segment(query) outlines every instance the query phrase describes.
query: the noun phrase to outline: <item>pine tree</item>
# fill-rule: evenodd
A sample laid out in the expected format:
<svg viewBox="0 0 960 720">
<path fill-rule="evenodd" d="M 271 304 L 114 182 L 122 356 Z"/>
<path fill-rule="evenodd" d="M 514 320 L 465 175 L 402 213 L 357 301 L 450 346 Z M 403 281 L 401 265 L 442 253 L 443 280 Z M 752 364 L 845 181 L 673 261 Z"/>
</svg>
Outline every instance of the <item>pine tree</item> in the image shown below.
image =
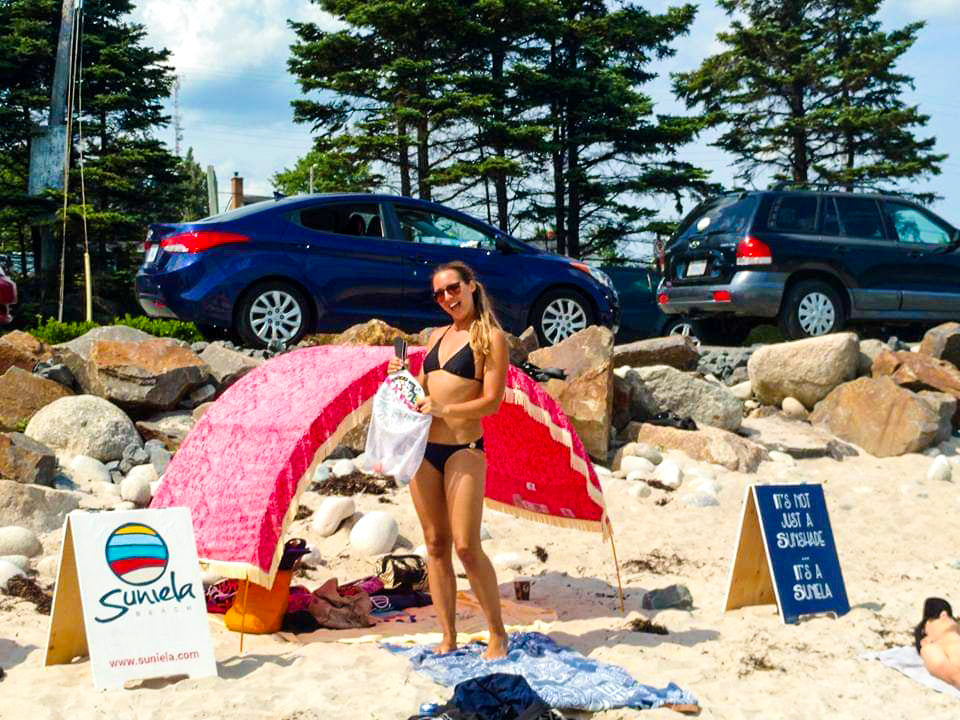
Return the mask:
<svg viewBox="0 0 960 720">
<path fill-rule="evenodd" d="M 705 60 L 697 70 L 674 76 L 674 91 L 691 107 L 703 107 L 706 124 L 723 129 L 715 145 L 733 154 L 742 179 L 750 183 L 757 174 L 772 170 L 774 177 L 802 183 L 819 180 L 846 185 L 862 181 L 893 180 L 939 173 L 939 164 L 946 156 L 933 154 L 934 138 L 918 139 L 910 129 L 923 127 L 929 118 L 903 103 L 901 96 L 911 79 L 894 71 L 895 63 L 915 40 L 922 22 L 884 34 L 875 18 L 880 0 L 717 0 L 723 9 L 734 18 L 729 31 L 718 33 L 718 39 L 730 48 Z"/>
</svg>

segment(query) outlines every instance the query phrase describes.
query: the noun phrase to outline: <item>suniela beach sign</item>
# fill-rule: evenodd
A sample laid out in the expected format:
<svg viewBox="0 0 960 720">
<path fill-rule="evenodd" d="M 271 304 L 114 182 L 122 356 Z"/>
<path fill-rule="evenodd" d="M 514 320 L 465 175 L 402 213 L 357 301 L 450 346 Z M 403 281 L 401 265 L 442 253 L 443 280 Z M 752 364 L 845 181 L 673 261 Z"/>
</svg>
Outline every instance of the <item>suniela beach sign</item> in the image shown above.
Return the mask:
<svg viewBox="0 0 960 720">
<path fill-rule="evenodd" d="M 785 623 L 797 622 L 802 616 L 829 613 L 839 617 L 850 610 L 821 484 L 750 486 L 746 492 L 739 537 L 727 592 L 725 611 L 747 606 L 776 603 Z"/>
</svg>

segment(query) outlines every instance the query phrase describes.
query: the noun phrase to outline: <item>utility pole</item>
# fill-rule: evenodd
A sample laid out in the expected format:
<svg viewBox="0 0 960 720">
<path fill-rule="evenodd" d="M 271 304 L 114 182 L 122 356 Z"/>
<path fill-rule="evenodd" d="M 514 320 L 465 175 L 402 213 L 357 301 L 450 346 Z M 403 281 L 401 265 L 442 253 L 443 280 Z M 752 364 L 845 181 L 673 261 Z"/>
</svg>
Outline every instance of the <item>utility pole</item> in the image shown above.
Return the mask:
<svg viewBox="0 0 960 720">
<path fill-rule="evenodd" d="M 208 208 L 210 216 L 219 214 L 218 192 L 216 174 L 213 166 L 208 164 L 206 172 L 208 195 Z"/>
<path fill-rule="evenodd" d="M 75 0 L 62 0 L 61 19 L 51 98 L 48 126 L 38 128 L 31 142 L 28 192 L 30 196 L 40 196 L 48 189 L 63 190 L 68 160 L 67 149 L 69 140 L 67 136 L 67 94 L 69 82 L 76 11 Z M 43 294 L 51 287 L 56 268 L 57 253 L 55 240 L 49 220 L 32 226 L 31 231 L 40 250 L 39 274 Z"/>
<path fill-rule="evenodd" d="M 173 84 L 174 122 L 175 156 L 181 157 L 181 146 L 183 139 L 183 134 L 182 119 L 180 109 L 181 76 L 177 75 Z"/>
</svg>

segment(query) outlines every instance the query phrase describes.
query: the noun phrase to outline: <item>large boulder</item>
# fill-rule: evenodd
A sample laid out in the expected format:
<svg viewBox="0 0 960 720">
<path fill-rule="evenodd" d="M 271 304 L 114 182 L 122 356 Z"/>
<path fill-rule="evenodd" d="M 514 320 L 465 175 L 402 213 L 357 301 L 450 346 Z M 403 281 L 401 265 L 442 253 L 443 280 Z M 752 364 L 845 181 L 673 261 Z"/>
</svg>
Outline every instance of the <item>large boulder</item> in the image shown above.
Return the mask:
<svg viewBox="0 0 960 720">
<path fill-rule="evenodd" d="M 372 319 L 365 323 L 354 325 L 335 337 L 334 344 L 351 345 L 391 346 L 396 338 L 403 338 L 409 345 L 414 345 L 416 341 L 415 337 L 389 325 L 380 319 Z"/>
<path fill-rule="evenodd" d="M 0 373 L 4 373 L 11 367 L 18 367 L 28 372 L 32 371 L 36 364 L 37 360 L 34 356 L 17 345 L 11 344 L 0 337 Z"/>
<path fill-rule="evenodd" d="M 550 347 L 539 349 L 529 354 L 529 360 L 537 366 L 560 368 L 566 372 L 567 380 L 550 379 L 545 386 L 546 391 L 554 397 L 570 419 L 590 456 L 605 462 L 609 444 L 613 398 L 613 334 L 607 327 L 591 326 Z"/>
<path fill-rule="evenodd" d="M 949 322 L 937 326 L 926 332 L 920 346 L 919 352 L 929 356 L 949 362 L 954 366 L 960 368 L 960 323 L 954 322 Z"/>
<path fill-rule="evenodd" d="M 872 365 L 875 358 L 883 352 L 892 350 L 891 346 L 884 342 L 876 339 L 866 339 L 859 342 L 858 376 L 870 376 L 872 373 Z"/>
<path fill-rule="evenodd" d="M 199 355 L 200 360 L 208 366 L 210 373 L 222 389 L 227 387 L 251 370 L 262 364 L 265 360 L 258 358 L 254 358 L 241 352 L 228 348 L 221 343 L 215 342 L 207 346 Z"/>
<path fill-rule="evenodd" d="M 122 410 L 105 399 L 91 395 L 78 395 L 60 398 L 36 413 L 28 424 L 25 433 L 29 437 L 55 450 L 64 450 L 74 454 L 86 455 L 104 462 L 120 459 L 125 447 L 131 443 L 141 443 L 140 437 L 132 422 Z"/>
<path fill-rule="evenodd" d="M 960 400 L 960 369 L 948 362 L 923 353 L 905 351 L 885 352 L 878 355 L 873 362 L 872 371 L 874 377 L 890 376 L 897 384 L 910 390 L 919 391 L 925 390 L 946 393 Z M 960 411 L 953 418 L 954 428 L 960 428 Z"/>
<path fill-rule="evenodd" d="M 720 465 L 732 471 L 747 472 L 755 472 L 762 461 L 768 458 L 768 453 L 763 447 L 734 433 L 714 427 L 704 426 L 695 431 L 684 430 L 670 427 L 635 422 L 629 424 L 622 435 L 630 441 L 645 443 L 655 447 L 677 450 L 698 461 Z"/>
<path fill-rule="evenodd" d="M 16 525 L 31 529 L 38 533 L 47 532 L 61 528 L 67 514 L 78 508 L 80 500 L 86 497 L 83 493 L 54 489 L 31 484 L 23 484 L 6 480 L 0 480 L 0 525 Z"/>
<path fill-rule="evenodd" d="M 55 454 L 46 446 L 20 433 L 0 433 L 0 477 L 22 483 L 31 483 L 48 486 L 52 486 L 57 464 Z"/>
<path fill-rule="evenodd" d="M 785 415 L 778 414 L 765 417 L 750 417 L 744 420 L 739 432 L 742 435 L 772 451 L 784 453 L 796 459 L 805 459 L 827 457 L 837 460 L 857 455 L 857 450 L 850 445 L 839 440 L 831 433 L 821 428 Z"/>
<path fill-rule="evenodd" d="M 950 421 L 942 416 L 949 411 L 951 415 L 955 407 L 950 398 L 939 398 L 940 408 L 935 407 L 931 399 L 923 397 L 897 385 L 890 377 L 860 378 L 839 386 L 816 406 L 811 416 L 811 422 L 827 429 L 839 438 L 855 444 L 877 457 L 885 457 L 920 451 L 949 437 Z"/>
<path fill-rule="evenodd" d="M 649 393 L 649 401 L 653 405 L 645 408 L 648 417 L 667 410 L 682 417 L 692 417 L 699 425 L 704 424 L 732 431 L 739 427 L 743 417 L 743 404 L 726 387 L 706 381 L 668 366 L 663 365 L 639 368 L 634 371 Z"/>
<path fill-rule="evenodd" d="M 54 353 L 69 369 L 84 392 L 107 399 L 123 407 L 147 410 L 161 410 L 172 409 L 193 389 L 204 383 L 208 374 L 208 367 L 191 349 L 180 342 L 169 338 L 157 338 L 138 330 L 124 326 L 110 326 L 94 329 L 70 342 L 55 346 Z"/>
<path fill-rule="evenodd" d="M 748 373 L 756 396 L 763 404 L 779 406 L 785 397 L 794 397 L 810 409 L 839 385 L 856 377 L 860 350 L 856 334 L 850 333 L 838 333 L 829 335 L 767 346 L 758 349 L 752 354 L 748 363 Z"/>
<path fill-rule="evenodd" d="M 159 440 L 169 452 L 174 453 L 178 450 L 181 444 L 197 422 L 191 412 L 175 412 L 161 413 L 136 423 L 136 428 L 146 441 Z"/>
<path fill-rule="evenodd" d="M 639 367 L 666 365 L 682 370 L 691 370 L 696 369 L 700 355 L 694 339 L 688 336 L 672 335 L 665 337 L 648 339 L 615 346 L 613 354 L 614 367 L 628 366 Z"/>
<path fill-rule="evenodd" d="M 0 336 L 0 343 L 12 346 L 17 348 L 26 354 L 32 356 L 35 362 L 49 359 L 51 354 L 48 348 L 45 344 L 26 332 L 18 330 L 15 330 Z"/>
<path fill-rule="evenodd" d="M 0 378 L 0 431 L 16 429 L 28 421 L 37 411 L 56 400 L 73 394 L 70 390 L 58 383 L 33 374 L 13 365 Z"/>
</svg>

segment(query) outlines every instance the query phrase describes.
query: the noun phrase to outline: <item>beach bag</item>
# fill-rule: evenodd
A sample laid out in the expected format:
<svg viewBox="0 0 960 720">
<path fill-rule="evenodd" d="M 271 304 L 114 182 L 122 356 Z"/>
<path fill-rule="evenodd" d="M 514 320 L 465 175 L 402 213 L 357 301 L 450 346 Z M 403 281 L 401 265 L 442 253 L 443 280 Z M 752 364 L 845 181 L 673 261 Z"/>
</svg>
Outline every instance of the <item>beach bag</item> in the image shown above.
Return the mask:
<svg viewBox="0 0 960 720">
<path fill-rule="evenodd" d="M 419 592 L 428 590 L 427 567 L 423 558 L 418 555 L 387 555 L 380 558 L 377 564 L 377 576 L 382 583 L 385 591 L 401 590 L 405 592 Z"/>
<path fill-rule="evenodd" d="M 367 466 L 379 473 L 393 477 L 401 485 L 408 484 L 422 462 L 433 417 L 419 412 L 415 403 L 425 396 L 424 390 L 412 375 L 405 370 L 389 375 L 374 396 L 370 424 L 366 440 L 365 455 Z"/>
</svg>

